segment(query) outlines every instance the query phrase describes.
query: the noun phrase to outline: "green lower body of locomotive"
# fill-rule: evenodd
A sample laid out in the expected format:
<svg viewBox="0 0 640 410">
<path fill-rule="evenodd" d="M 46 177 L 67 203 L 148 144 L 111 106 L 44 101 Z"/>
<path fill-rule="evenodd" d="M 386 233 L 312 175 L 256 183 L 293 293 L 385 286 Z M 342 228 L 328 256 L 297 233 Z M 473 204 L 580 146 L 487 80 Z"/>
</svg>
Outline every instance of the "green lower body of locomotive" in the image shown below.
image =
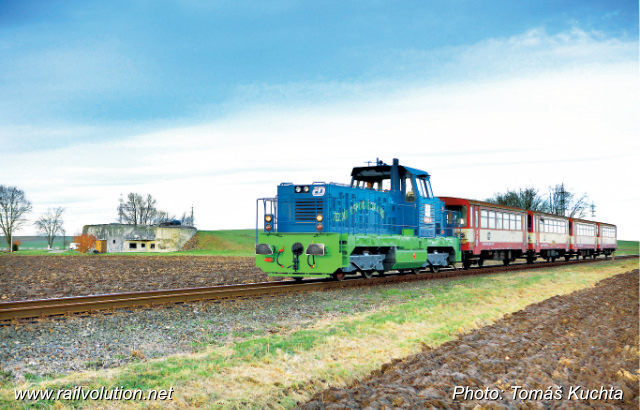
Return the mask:
<svg viewBox="0 0 640 410">
<path fill-rule="evenodd" d="M 358 250 L 366 249 L 370 251 L 381 250 L 388 252 L 392 249 L 393 255 L 393 264 L 386 263 L 385 270 L 396 270 L 415 269 L 427 266 L 428 253 L 449 253 L 448 263 L 460 262 L 461 254 L 459 250 L 459 239 L 455 237 L 420 238 L 415 236 L 395 235 L 322 233 L 259 233 L 258 238 L 258 243 L 270 245 L 274 252 L 269 255 L 261 254 L 256 256 L 256 265 L 269 276 L 286 277 L 328 277 L 337 272 L 354 273 L 350 257 Z M 296 243 L 300 243 L 306 251 L 310 244 L 324 244 L 324 255 L 308 255 L 304 251 L 296 258 L 291 247 Z"/>
</svg>

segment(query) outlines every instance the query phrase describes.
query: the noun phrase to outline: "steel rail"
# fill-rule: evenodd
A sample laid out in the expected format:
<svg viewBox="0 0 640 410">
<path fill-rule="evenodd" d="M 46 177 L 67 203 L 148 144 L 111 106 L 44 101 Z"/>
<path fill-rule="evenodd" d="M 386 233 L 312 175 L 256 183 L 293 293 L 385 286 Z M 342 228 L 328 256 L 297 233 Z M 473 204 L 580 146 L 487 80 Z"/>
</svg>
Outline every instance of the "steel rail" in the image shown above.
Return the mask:
<svg viewBox="0 0 640 410">
<path fill-rule="evenodd" d="M 0 322 L 6 322 L 11 320 L 52 316 L 74 313 L 92 312 L 101 310 L 161 305 L 198 301 L 222 299 L 232 299 L 318 290 L 375 285 L 460 276 L 481 275 L 496 272 L 508 272 L 520 270 L 535 269 L 612 260 L 613 259 L 590 259 L 556 262 L 546 262 L 531 264 L 521 264 L 486 266 L 482 268 L 475 267 L 467 270 L 456 268 L 449 268 L 436 273 L 418 274 L 387 274 L 368 279 L 359 277 L 349 278 L 343 281 L 307 280 L 300 283 L 288 281 L 277 281 L 246 284 L 133 292 L 20 301 L 0 302 Z M 614 259 L 638 258 L 638 255 L 626 255 Z"/>
</svg>

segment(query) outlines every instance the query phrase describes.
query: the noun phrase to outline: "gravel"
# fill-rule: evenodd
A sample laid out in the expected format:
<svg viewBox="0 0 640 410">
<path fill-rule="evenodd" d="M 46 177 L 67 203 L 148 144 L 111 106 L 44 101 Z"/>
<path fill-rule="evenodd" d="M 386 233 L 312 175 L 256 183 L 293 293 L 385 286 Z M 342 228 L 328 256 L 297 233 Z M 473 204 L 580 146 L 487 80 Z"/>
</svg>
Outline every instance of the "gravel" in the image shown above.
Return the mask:
<svg viewBox="0 0 640 410">
<path fill-rule="evenodd" d="M 312 292 L 261 298 L 214 302 L 198 302 L 135 310 L 119 310 L 112 313 L 98 313 L 87 316 L 71 315 L 67 317 L 43 319 L 0 327 L 0 377 L 17 381 L 51 375 L 58 375 L 79 370 L 114 367 L 126 363 L 177 353 L 187 353 L 202 350 L 207 346 L 242 340 L 258 334 L 283 332 L 289 329 L 309 326 L 318 320 L 348 313 L 367 311 L 386 304 L 404 302 L 402 296 L 388 295 L 389 286 L 341 289 L 324 292 Z M 417 289 L 425 283 L 406 283 L 394 285 L 395 289 Z"/>
</svg>

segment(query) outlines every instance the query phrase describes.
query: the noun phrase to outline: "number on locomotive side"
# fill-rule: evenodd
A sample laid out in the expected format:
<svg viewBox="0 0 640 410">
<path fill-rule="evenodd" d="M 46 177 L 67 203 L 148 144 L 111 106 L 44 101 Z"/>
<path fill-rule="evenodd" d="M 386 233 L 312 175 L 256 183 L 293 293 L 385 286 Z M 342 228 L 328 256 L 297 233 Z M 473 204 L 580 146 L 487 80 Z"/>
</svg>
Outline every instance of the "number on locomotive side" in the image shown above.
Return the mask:
<svg viewBox="0 0 640 410">
<path fill-rule="evenodd" d="M 313 187 L 312 194 L 314 196 L 324 196 L 325 192 L 325 187 L 323 186 Z"/>
</svg>

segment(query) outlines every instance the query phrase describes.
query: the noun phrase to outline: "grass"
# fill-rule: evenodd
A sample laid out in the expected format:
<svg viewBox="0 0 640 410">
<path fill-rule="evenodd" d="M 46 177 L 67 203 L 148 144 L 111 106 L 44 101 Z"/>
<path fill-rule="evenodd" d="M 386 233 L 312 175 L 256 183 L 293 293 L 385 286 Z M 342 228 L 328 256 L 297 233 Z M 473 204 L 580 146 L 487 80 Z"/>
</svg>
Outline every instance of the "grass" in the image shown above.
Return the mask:
<svg viewBox="0 0 640 410">
<path fill-rule="evenodd" d="M 223 345 L 211 345 L 194 354 L 183 354 L 126 365 L 120 368 L 92 371 L 44 380 L 27 381 L 17 386 L 11 382 L 1 382 L 0 387 L 0 406 L 13 404 L 13 388 L 72 388 L 76 385 L 85 385 L 91 388 L 122 386 L 126 388 L 175 388 L 174 405 L 181 407 L 290 407 L 331 385 L 343 385 L 367 374 L 392 358 L 399 358 L 420 351 L 423 345 L 435 347 L 464 333 L 494 322 L 506 314 L 556 295 L 591 286 L 599 280 L 637 267 L 637 260 L 624 260 L 549 269 L 522 271 L 507 275 L 488 275 L 415 283 L 382 289 L 375 297 L 398 301 L 374 310 L 357 314 L 337 313 L 329 319 L 323 319 L 308 327 L 291 329 L 275 334 L 268 333 L 248 335 L 243 340 Z M 77 402 L 64 402 L 72 406 L 102 406 L 109 403 Z"/>
<path fill-rule="evenodd" d="M 13 240 L 18 240 L 21 242 L 20 249 L 25 250 L 46 250 L 48 245 L 46 238 L 39 236 L 15 236 Z M 62 237 L 57 237 L 54 241 L 53 245 L 53 249 L 61 250 L 65 248 L 65 243 Z M 0 251 L 8 249 L 7 246 L 6 240 L 4 236 L 0 236 Z M 73 236 L 66 236 L 66 246 L 68 247 L 71 242 L 73 242 Z"/>
<path fill-rule="evenodd" d="M 195 250 L 184 252 L 187 254 L 205 254 L 239 256 L 255 256 L 255 229 L 247 229 L 245 230 L 230 230 L 208 231 L 199 231 L 196 233 L 198 244 Z"/>
<path fill-rule="evenodd" d="M 615 254 L 621 256 L 625 255 L 638 254 L 640 253 L 639 245 L 640 246 L 638 241 L 626 241 L 620 240 L 617 242 L 618 248 Z"/>
<path fill-rule="evenodd" d="M 255 230 L 251 229 L 238 230 L 199 231 L 196 233 L 197 245 L 195 249 L 187 251 L 169 252 L 129 252 L 102 254 L 100 256 L 121 255 L 170 255 L 177 256 L 200 255 L 244 256 L 254 256 L 255 236 Z M 68 250 L 63 253 L 49 253 L 46 249 L 46 241 L 29 240 L 28 242 L 24 242 L 19 251 L 14 253 L 17 255 L 82 255 L 79 252 Z M 35 244 L 39 244 L 41 249 L 34 249 Z M 31 245 L 26 246 L 27 243 Z"/>
</svg>

